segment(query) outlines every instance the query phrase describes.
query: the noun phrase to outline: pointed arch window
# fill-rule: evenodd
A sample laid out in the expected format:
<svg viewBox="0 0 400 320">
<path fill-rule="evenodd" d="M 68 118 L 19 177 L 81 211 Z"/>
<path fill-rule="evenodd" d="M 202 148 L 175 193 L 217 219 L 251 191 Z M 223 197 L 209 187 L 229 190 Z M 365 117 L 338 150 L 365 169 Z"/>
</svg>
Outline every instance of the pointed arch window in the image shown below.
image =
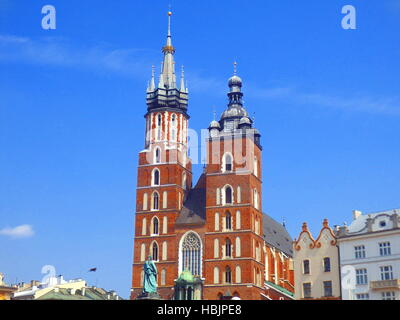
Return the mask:
<svg viewBox="0 0 400 320">
<path fill-rule="evenodd" d="M 162 245 L 162 260 L 166 261 L 167 259 L 168 246 L 166 241 L 164 241 Z"/>
<path fill-rule="evenodd" d="M 159 194 L 156 192 L 154 192 L 152 198 L 152 209 L 155 210 L 159 210 Z"/>
<path fill-rule="evenodd" d="M 225 189 L 225 204 L 232 204 L 233 202 L 233 195 L 232 188 L 230 186 L 226 186 Z"/>
<path fill-rule="evenodd" d="M 237 211 L 236 212 L 236 229 L 239 230 L 241 229 L 241 214 L 239 210 Z"/>
<path fill-rule="evenodd" d="M 240 257 L 241 255 L 241 242 L 240 237 L 236 237 L 236 243 L 235 247 L 236 251 L 236 257 Z"/>
<path fill-rule="evenodd" d="M 142 235 L 146 235 L 147 225 L 147 220 L 148 219 L 144 218 L 142 220 Z"/>
<path fill-rule="evenodd" d="M 219 269 L 218 267 L 214 267 L 214 284 L 218 284 L 219 282 Z"/>
<path fill-rule="evenodd" d="M 215 239 L 214 240 L 214 258 L 219 258 L 219 249 L 220 251 L 219 244 L 219 239 L 217 238 Z"/>
<path fill-rule="evenodd" d="M 227 211 L 225 217 L 225 224 L 226 230 L 232 230 L 232 217 L 230 213 L 230 212 Z"/>
<path fill-rule="evenodd" d="M 157 217 L 153 217 L 151 225 L 152 229 L 151 232 L 152 230 L 152 235 L 159 235 L 159 221 Z"/>
<path fill-rule="evenodd" d="M 177 118 L 176 114 L 172 114 L 171 119 L 171 141 L 176 141 L 177 135 L 176 133 L 177 129 Z"/>
<path fill-rule="evenodd" d="M 201 268 L 202 250 L 201 241 L 198 235 L 194 232 L 190 232 L 182 239 L 181 250 L 181 272 L 186 270 L 191 272 L 195 276 L 201 276 Z"/>
<path fill-rule="evenodd" d="M 220 224 L 219 219 L 220 221 L 220 217 L 219 213 L 215 213 L 215 231 L 219 231 L 220 227 L 219 226 Z"/>
<path fill-rule="evenodd" d="M 159 254 L 158 245 L 155 241 L 154 243 L 153 241 L 152 246 L 151 252 L 152 258 L 154 261 L 158 261 Z"/>
<path fill-rule="evenodd" d="M 148 207 L 148 194 L 146 193 L 144 193 L 143 198 L 143 211 L 146 211 Z"/>
<path fill-rule="evenodd" d="M 157 147 L 155 150 L 154 157 L 154 163 L 157 164 L 161 163 L 161 149 Z"/>
<path fill-rule="evenodd" d="M 235 281 L 236 280 L 235 282 L 237 283 L 241 283 L 241 270 L 240 266 L 236 266 L 236 274 L 235 279 L 236 277 Z"/>
<path fill-rule="evenodd" d="M 166 285 L 166 269 L 162 269 L 161 274 L 161 285 L 164 286 Z"/>
<path fill-rule="evenodd" d="M 160 141 L 161 139 L 161 134 L 162 122 L 162 118 L 161 114 L 158 114 L 157 117 L 157 140 Z"/>
<path fill-rule="evenodd" d="M 233 159 L 231 154 L 227 153 L 226 153 L 223 158 L 223 172 L 229 172 L 233 170 Z"/>
<path fill-rule="evenodd" d="M 141 262 L 145 261 L 146 257 L 145 258 L 146 252 L 146 246 L 143 242 L 141 245 L 141 253 L 140 260 Z"/>
<path fill-rule="evenodd" d="M 225 282 L 228 283 L 232 283 L 232 274 L 231 269 L 228 265 L 225 269 Z"/>
<path fill-rule="evenodd" d="M 230 258 L 232 257 L 232 244 L 230 240 L 230 239 L 227 238 L 225 244 L 225 257 Z"/>
<path fill-rule="evenodd" d="M 155 168 L 152 173 L 153 177 L 152 185 L 155 186 L 159 186 L 160 184 L 160 173 L 159 169 Z"/>
</svg>

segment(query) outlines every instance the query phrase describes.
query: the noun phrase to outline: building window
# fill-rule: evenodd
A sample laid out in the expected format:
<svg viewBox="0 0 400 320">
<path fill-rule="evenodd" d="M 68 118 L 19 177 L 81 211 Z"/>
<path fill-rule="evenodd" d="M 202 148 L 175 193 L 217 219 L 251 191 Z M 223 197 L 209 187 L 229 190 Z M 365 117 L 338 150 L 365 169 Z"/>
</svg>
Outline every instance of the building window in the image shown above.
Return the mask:
<svg viewBox="0 0 400 320">
<path fill-rule="evenodd" d="M 161 130 L 162 122 L 162 118 L 160 114 L 158 114 L 157 119 L 157 140 L 160 141 L 161 139 Z"/>
<path fill-rule="evenodd" d="M 358 259 L 362 259 L 366 257 L 365 250 L 365 246 L 363 245 L 359 245 L 361 246 L 356 246 L 354 247 L 355 251 L 355 258 Z"/>
<path fill-rule="evenodd" d="M 241 255 L 241 242 L 240 237 L 236 237 L 236 243 L 235 247 L 236 253 L 236 257 L 240 257 Z"/>
<path fill-rule="evenodd" d="M 155 192 L 154 194 L 153 192 L 152 203 L 153 201 L 152 205 L 153 203 L 152 208 L 154 210 L 159 210 L 159 196 L 157 192 Z"/>
<path fill-rule="evenodd" d="M 356 294 L 356 299 L 359 300 L 369 300 L 369 294 L 367 293 L 363 293 L 361 294 Z"/>
<path fill-rule="evenodd" d="M 168 232 L 168 220 L 167 216 L 164 216 L 163 221 L 163 234 L 167 234 Z"/>
<path fill-rule="evenodd" d="M 256 157 L 255 156 L 253 165 L 254 167 L 254 174 L 257 178 L 258 176 L 258 162 Z"/>
<path fill-rule="evenodd" d="M 396 300 L 396 297 L 395 292 L 383 292 L 381 293 L 382 299 L 383 300 Z"/>
<path fill-rule="evenodd" d="M 147 210 L 148 202 L 148 197 L 147 193 L 144 193 L 143 198 L 143 211 L 146 211 Z"/>
<path fill-rule="evenodd" d="M 379 243 L 380 255 L 382 256 L 386 256 L 391 255 L 391 246 L 390 242 L 382 242 L 384 243 Z"/>
<path fill-rule="evenodd" d="M 223 168 L 224 172 L 229 172 L 233 170 L 232 156 L 230 154 L 226 154 L 224 155 Z"/>
<path fill-rule="evenodd" d="M 221 192 L 220 188 L 217 188 L 216 191 L 216 205 L 220 205 L 221 201 Z"/>
<path fill-rule="evenodd" d="M 311 283 L 303 283 L 303 298 L 309 298 L 313 297 L 311 295 Z"/>
<path fill-rule="evenodd" d="M 156 148 L 155 151 L 154 159 L 154 163 L 159 164 L 161 161 L 161 152 L 160 148 Z"/>
<path fill-rule="evenodd" d="M 219 222 L 220 218 L 219 213 L 215 213 L 215 231 L 219 231 L 220 227 L 219 226 Z"/>
<path fill-rule="evenodd" d="M 239 185 L 237 188 L 237 203 L 241 203 L 241 188 Z"/>
<path fill-rule="evenodd" d="M 195 276 L 201 276 L 201 241 L 199 237 L 193 232 L 189 232 L 183 239 L 181 257 L 182 257 L 181 264 L 181 271 L 189 271 Z"/>
<path fill-rule="evenodd" d="M 158 246 L 156 242 L 153 242 L 152 247 L 152 258 L 154 261 L 158 261 Z"/>
<path fill-rule="evenodd" d="M 365 269 L 357 269 L 356 272 L 356 284 L 359 285 L 364 285 L 368 284 L 368 282 L 367 269 L 363 268 Z"/>
<path fill-rule="evenodd" d="M 226 212 L 225 220 L 225 224 L 226 230 L 232 230 L 232 218 L 230 213 L 228 212 Z"/>
<path fill-rule="evenodd" d="M 236 229 L 239 230 L 241 229 L 241 214 L 239 210 L 237 211 L 236 212 Z"/>
<path fill-rule="evenodd" d="M 153 178 L 152 185 L 155 186 L 159 186 L 160 184 L 160 171 L 158 169 L 154 169 L 153 172 Z"/>
<path fill-rule="evenodd" d="M 166 241 L 164 241 L 162 245 L 162 260 L 166 261 L 167 259 L 168 246 Z"/>
<path fill-rule="evenodd" d="M 393 280 L 393 270 L 392 266 L 383 266 L 381 267 L 380 268 L 381 276 L 381 280 Z"/>
<path fill-rule="evenodd" d="M 254 194 L 253 198 L 254 202 L 254 207 L 257 209 L 259 209 L 259 202 L 258 193 L 256 189 L 254 189 Z"/>
<path fill-rule="evenodd" d="M 308 260 L 304 260 L 303 263 L 303 273 L 306 274 L 310 274 L 310 261 Z"/>
<path fill-rule="evenodd" d="M 240 266 L 236 266 L 236 270 L 235 281 L 237 283 L 241 283 L 241 270 Z"/>
<path fill-rule="evenodd" d="M 219 239 L 217 238 L 215 239 L 214 240 L 214 258 L 219 258 Z"/>
<path fill-rule="evenodd" d="M 159 221 L 157 217 L 154 217 L 152 221 L 152 235 L 158 235 L 159 233 Z"/>
<path fill-rule="evenodd" d="M 230 239 L 226 239 L 225 248 L 225 257 L 230 258 L 232 257 L 232 245 Z"/>
<path fill-rule="evenodd" d="M 142 220 L 142 234 L 143 236 L 146 235 L 147 225 L 147 220 L 148 219 L 144 218 Z"/>
<path fill-rule="evenodd" d="M 232 204 L 233 200 L 232 202 L 232 188 L 230 186 L 226 186 L 225 189 L 225 204 Z"/>
<path fill-rule="evenodd" d="M 174 114 L 172 114 L 171 121 L 171 127 L 172 125 L 171 132 L 171 139 L 172 141 L 176 141 L 176 128 L 177 126 L 176 121 L 177 123 L 176 119 L 176 115 Z"/>
<path fill-rule="evenodd" d="M 168 205 L 168 195 L 167 191 L 164 191 L 163 194 L 163 201 L 162 205 L 163 209 L 166 209 Z"/>
<path fill-rule="evenodd" d="M 327 257 L 323 259 L 324 271 L 325 272 L 330 272 L 331 270 L 331 266 L 330 259 L 331 258 Z"/>
<path fill-rule="evenodd" d="M 225 282 L 228 283 L 232 283 L 232 276 L 231 269 L 230 267 L 226 267 L 225 272 Z"/>
<path fill-rule="evenodd" d="M 323 282 L 324 290 L 324 296 L 327 297 L 332 297 L 332 281 L 325 281 Z"/>
<path fill-rule="evenodd" d="M 145 258 L 146 252 L 146 247 L 144 243 L 142 243 L 141 246 L 141 257 L 140 259 L 142 262 L 146 260 L 146 256 Z"/>
<path fill-rule="evenodd" d="M 164 268 L 161 272 L 161 284 L 162 286 L 166 285 L 166 271 Z"/>
<path fill-rule="evenodd" d="M 218 267 L 214 267 L 214 284 L 218 284 L 219 282 L 219 269 Z"/>
</svg>

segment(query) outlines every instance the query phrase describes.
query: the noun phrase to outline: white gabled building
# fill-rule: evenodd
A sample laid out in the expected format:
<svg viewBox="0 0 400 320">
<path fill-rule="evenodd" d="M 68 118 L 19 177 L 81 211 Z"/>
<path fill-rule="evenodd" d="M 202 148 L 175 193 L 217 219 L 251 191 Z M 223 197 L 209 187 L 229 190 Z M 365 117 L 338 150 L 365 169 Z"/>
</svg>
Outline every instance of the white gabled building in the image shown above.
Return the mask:
<svg viewBox="0 0 400 320">
<path fill-rule="evenodd" d="M 368 214 L 363 214 L 359 211 L 353 211 L 353 222 L 348 226 L 338 227 L 336 231 L 337 238 L 340 254 L 340 262 L 342 278 L 342 298 L 345 300 L 400 300 L 400 209 Z"/>
</svg>

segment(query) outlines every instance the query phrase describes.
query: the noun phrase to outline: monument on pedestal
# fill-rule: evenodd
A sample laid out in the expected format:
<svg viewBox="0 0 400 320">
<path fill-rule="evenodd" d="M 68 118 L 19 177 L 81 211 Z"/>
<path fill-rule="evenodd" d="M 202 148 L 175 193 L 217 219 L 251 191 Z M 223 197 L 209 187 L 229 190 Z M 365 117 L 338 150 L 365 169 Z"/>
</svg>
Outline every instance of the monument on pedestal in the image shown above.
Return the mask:
<svg viewBox="0 0 400 320">
<path fill-rule="evenodd" d="M 149 255 L 148 260 L 144 262 L 143 269 L 144 273 L 143 286 L 142 294 L 136 298 L 138 299 L 136 300 L 159 300 L 162 298 L 158 295 L 157 290 L 157 275 L 158 273 L 157 268 L 153 260 L 151 255 Z"/>
</svg>

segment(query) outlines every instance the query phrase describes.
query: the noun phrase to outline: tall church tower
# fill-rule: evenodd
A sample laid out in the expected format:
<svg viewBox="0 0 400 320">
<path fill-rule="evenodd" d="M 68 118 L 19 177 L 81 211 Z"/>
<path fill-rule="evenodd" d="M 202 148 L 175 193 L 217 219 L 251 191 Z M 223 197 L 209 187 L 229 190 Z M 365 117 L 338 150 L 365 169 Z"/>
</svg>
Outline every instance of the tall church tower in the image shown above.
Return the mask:
<svg viewBox="0 0 400 320">
<path fill-rule="evenodd" d="M 261 194 L 262 187 L 261 172 L 261 156 L 260 133 L 253 127 L 253 123 L 243 105 L 242 80 L 236 74 L 236 62 L 234 75 L 229 79 L 228 107 L 223 113 L 219 122 L 214 120 L 209 127 L 209 138 L 207 142 L 207 151 L 208 163 L 206 173 L 207 202 L 206 207 L 206 226 L 205 245 L 208 249 L 205 253 L 204 267 L 207 275 L 204 288 L 204 296 L 213 299 L 219 298 L 230 299 L 235 296 L 243 299 L 260 299 L 260 295 L 263 291 L 265 264 L 263 249 L 264 244 L 262 223 Z"/>
<path fill-rule="evenodd" d="M 157 86 L 153 67 L 152 76 L 147 89 L 147 111 L 145 115 L 146 125 L 144 150 L 139 153 L 138 176 L 136 198 L 135 234 L 134 249 L 133 274 L 131 294 L 132 299 L 140 295 L 143 282 L 143 264 L 150 254 L 155 262 L 159 271 L 158 283 L 164 292 L 170 292 L 174 285 L 174 281 L 177 277 L 177 253 L 175 239 L 175 222 L 192 183 L 191 162 L 187 155 L 188 129 L 188 123 L 189 117 L 187 113 L 188 101 L 188 91 L 185 85 L 183 67 L 179 87 L 176 78 L 174 57 L 175 49 L 172 44 L 171 33 L 171 12 L 168 12 L 168 31 L 166 44 L 162 49 L 164 57 Z"/>
</svg>

